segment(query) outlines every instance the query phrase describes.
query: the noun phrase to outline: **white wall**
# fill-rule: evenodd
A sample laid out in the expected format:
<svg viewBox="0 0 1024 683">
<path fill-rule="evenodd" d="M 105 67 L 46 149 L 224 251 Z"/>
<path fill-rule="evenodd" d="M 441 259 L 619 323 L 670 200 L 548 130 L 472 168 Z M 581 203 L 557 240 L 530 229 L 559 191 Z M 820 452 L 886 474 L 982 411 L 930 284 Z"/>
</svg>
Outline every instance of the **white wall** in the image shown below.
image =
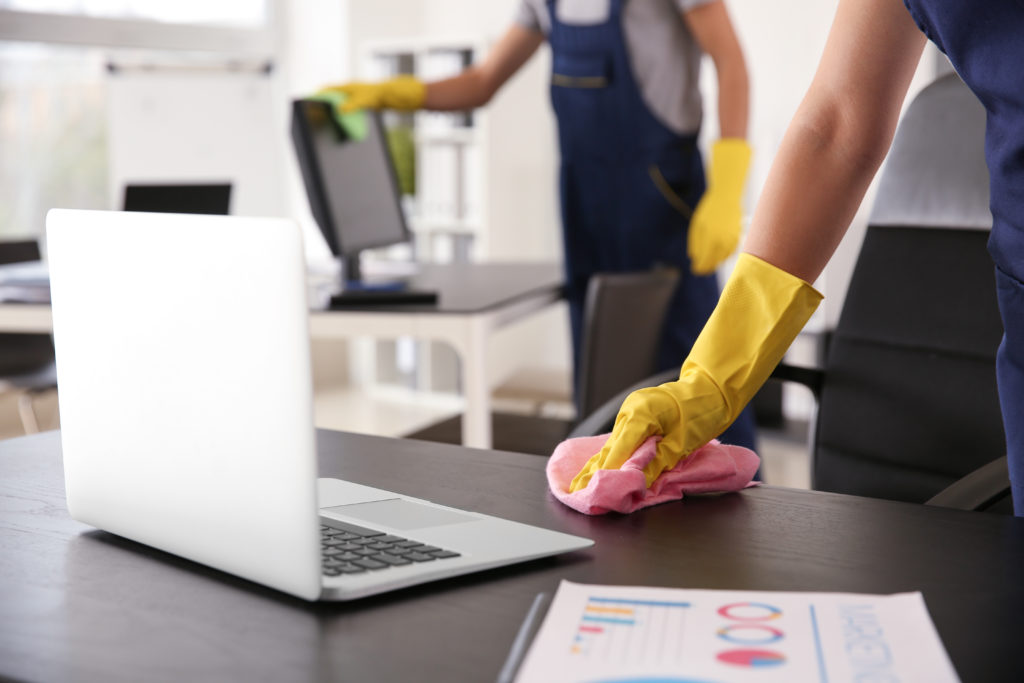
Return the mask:
<svg viewBox="0 0 1024 683">
<path fill-rule="evenodd" d="M 281 76 L 280 138 L 287 150 L 283 158 L 286 180 L 286 191 L 291 215 L 303 225 L 307 256 L 312 268 L 331 269 L 334 264 L 333 258 L 312 216 L 290 139 L 289 123 L 290 100 L 316 91 L 327 84 L 347 81 L 351 74 L 350 41 L 345 1 L 340 0 L 289 0 L 283 4 L 286 9 L 281 28 L 280 70 Z"/>
</svg>

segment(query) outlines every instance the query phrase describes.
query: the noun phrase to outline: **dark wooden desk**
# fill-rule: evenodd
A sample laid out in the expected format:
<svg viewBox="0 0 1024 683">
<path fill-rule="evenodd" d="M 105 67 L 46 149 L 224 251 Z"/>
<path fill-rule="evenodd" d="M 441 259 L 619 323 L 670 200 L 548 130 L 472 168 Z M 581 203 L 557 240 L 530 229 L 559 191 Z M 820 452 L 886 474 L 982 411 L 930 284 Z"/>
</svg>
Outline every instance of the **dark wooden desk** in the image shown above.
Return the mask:
<svg viewBox="0 0 1024 683">
<path fill-rule="evenodd" d="M 921 590 L 951 658 L 964 681 L 1024 681 L 1024 625 L 1024 520 L 830 494 L 766 487 L 725 496 L 688 499 L 627 516 L 585 517 L 560 506 L 546 491 L 542 457 L 321 431 L 321 473 L 594 538 L 598 545 L 587 551 L 423 586 L 350 604 L 309 604 L 75 523 L 65 513 L 58 433 L 0 442 L 0 678 L 93 681 L 492 681 L 536 592 L 554 590 L 561 577 L 581 582 L 731 589 L 890 592 Z"/>
</svg>

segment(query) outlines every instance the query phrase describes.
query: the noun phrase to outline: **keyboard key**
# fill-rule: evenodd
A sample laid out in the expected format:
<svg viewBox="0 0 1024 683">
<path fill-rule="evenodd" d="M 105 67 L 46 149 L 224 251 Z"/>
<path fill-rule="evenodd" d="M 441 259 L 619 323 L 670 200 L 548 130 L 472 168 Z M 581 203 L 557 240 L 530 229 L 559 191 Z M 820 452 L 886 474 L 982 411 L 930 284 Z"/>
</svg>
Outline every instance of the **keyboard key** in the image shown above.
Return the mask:
<svg viewBox="0 0 1024 683">
<path fill-rule="evenodd" d="M 347 563 L 340 566 L 339 568 L 343 573 L 348 574 L 362 573 L 366 571 L 364 568 L 351 563 Z"/>
<path fill-rule="evenodd" d="M 390 535 L 380 536 L 375 538 L 378 542 L 387 543 L 393 543 L 404 542 L 408 540 L 401 537 Z"/>
<path fill-rule="evenodd" d="M 365 569 L 381 569 L 386 568 L 390 565 L 365 557 L 361 559 L 353 561 L 352 564 Z"/>
<path fill-rule="evenodd" d="M 352 552 L 344 552 L 336 557 L 336 559 L 344 561 L 353 561 L 362 557 L 362 555 Z"/>
<path fill-rule="evenodd" d="M 342 572 L 341 568 L 331 567 L 326 567 L 323 569 L 323 573 L 328 576 L 333 577 L 339 576 Z"/>
<path fill-rule="evenodd" d="M 372 538 L 362 537 L 363 538 L 358 538 L 351 541 L 353 544 L 364 545 L 370 545 L 376 543 L 376 539 Z"/>
<path fill-rule="evenodd" d="M 430 554 L 439 559 L 451 558 L 460 556 L 460 554 L 456 552 L 445 550 L 441 550 L 430 553 Z"/>
<path fill-rule="evenodd" d="M 362 556 L 371 556 L 376 554 L 380 551 L 370 548 L 366 547 L 359 547 L 357 550 L 353 551 L 356 554 Z"/>
<path fill-rule="evenodd" d="M 394 544 L 395 546 L 403 548 L 410 548 L 424 545 L 420 542 L 409 540 L 403 540 Z"/>
<path fill-rule="evenodd" d="M 386 563 L 393 566 L 408 565 L 413 563 L 409 559 L 386 553 L 381 553 L 371 557 L 370 559 Z"/>
<path fill-rule="evenodd" d="M 417 551 L 426 553 L 430 553 L 441 550 L 443 549 L 438 547 L 427 545 L 423 545 L 417 548 Z"/>
<path fill-rule="evenodd" d="M 422 562 L 431 561 L 436 559 L 433 555 L 417 552 L 411 552 L 404 555 L 407 558 L 416 562 Z"/>
<path fill-rule="evenodd" d="M 379 542 L 377 543 L 370 544 L 365 547 L 372 548 L 378 550 L 389 550 L 393 547 L 391 543 L 381 543 Z"/>
<path fill-rule="evenodd" d="M 324 521 L 329 528 L 348 532 L 362 537 L 381 536 L 385 535 L 384 533 L 356 525 L 345 522 L 338 521 L 333 519 Z"/>
</svg>

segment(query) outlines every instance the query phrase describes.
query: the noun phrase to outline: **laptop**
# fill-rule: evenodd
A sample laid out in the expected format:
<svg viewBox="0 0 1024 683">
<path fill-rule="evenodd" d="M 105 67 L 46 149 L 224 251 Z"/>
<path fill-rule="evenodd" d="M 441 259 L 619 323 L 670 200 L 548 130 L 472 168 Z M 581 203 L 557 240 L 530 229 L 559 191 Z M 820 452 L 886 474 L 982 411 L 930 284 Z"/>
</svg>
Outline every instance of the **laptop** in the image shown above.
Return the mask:
<svg viewBox="0 0 1024 683">
<path fill-rule="evenodd" d="M 586 548 L 592 540 L 453 508 L 348 481 L 317 479 L 305 263 L 299 226 L 285 219 L 64 210 L 54 209 L 47 215 L 47 235 L 67 503 L 71 516 L 78 521 L 308 600 L 347 600 L 504 565 Z"/>
<path fill-rule="evenodd" d="M 229 211 L 232 185 L 228 183 L 158 184 L 135 183 L 126 185 L 124 193 L 123 206 L 124 211 L 227 215 Z"/>
</svg>

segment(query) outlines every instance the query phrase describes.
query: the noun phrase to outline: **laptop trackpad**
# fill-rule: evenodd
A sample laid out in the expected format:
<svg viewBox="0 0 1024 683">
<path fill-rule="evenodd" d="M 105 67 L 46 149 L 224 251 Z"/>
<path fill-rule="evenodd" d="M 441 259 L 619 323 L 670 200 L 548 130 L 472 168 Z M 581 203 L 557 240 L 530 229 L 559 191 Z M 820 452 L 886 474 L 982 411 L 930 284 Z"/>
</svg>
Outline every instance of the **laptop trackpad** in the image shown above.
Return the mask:
<svg viewBox="0 0 1024 683">
<path fill-rule="evenodd" d="M 378 524 L 397 529 L 407 530 L 478 521 L 477 517 L 455 511 L 412 502 L 398 498 L 370 502 L 321 508 L 321 512 L 328 512 L 373 524 Z"/>
</svg>

